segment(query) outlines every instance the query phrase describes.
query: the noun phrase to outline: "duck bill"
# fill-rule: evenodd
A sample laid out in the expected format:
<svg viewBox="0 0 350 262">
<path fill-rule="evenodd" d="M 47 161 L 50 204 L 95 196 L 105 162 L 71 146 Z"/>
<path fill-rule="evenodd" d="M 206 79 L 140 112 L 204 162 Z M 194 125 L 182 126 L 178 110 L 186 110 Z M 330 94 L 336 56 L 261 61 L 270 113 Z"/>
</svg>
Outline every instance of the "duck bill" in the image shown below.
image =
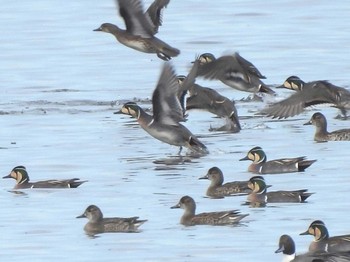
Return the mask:
<svg viewBox="0 0 350 262">
<path fill-rule="evenodd" d="M 85 214 L 83 214 L 76 217 L 77 218 L 86 218 Z"/>
<path fill-rule="evenodd" d="M 180 208 L 180 203 L 177 204 L 171 207 L 171 209 Z"/>
<path fill-rule="evenodd" d="M 112 113 L 115 114 L 125 114 L 121 111 L 123 110 L 119 110 L 119 111 Z"/>
<path fill-rule="evenodd" d="M 197 178 L 200 179 L 208 179 L 208 175 L 206 174 L 205 176 Z"/>
<path fill-rule="evenodd" d="M 306 231 L 299 234 L 300 235 L 309 235 L 309 231 L 308 230 Z"/>
<path fill-rule="evenodd" d="M 245 156 L 244 158 L 239 159 L 239 161 L 251 160 L 247 157 L 249 156 Z"/>
<path fill-rule="evenodd" d="M 307 122 L 302 125 L 312 125 L 312 121 L 311 120 Z"/>
<path fill-rule="evenodd" d="M 7 175 L 1 178 L 4 178 L 2 179 L 11 178 L 11 174 Z"/>
<path fill-rule="evenodd" d="M 100 27 L 93 30 L 94 31 L 102 31 L 102 29 Z"/>
<path fill-rule="evenodd" d="M 286 87 L 284 85 L 280 85 L 275 87 L 276 88 L 281 89 Z"/>
<path fill-rule="evenodd" d="M 278 248 L 275 252 L 276 253 L 280 253 L 284 251 L 284 247 L 282 246 Z"/>
</svg>

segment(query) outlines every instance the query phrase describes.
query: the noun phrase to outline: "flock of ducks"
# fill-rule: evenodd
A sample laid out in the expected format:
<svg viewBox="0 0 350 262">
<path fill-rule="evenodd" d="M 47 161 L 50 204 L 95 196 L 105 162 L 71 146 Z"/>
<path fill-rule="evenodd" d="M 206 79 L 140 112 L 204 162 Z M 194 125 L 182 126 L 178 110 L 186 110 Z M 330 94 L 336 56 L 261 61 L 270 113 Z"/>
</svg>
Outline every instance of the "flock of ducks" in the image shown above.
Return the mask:
<svg viewBox="0 0 350 262">
<path fill-rule="evenodd" d="M 241 132 L 241 126 L 234 102 L 212 89 L 195 84 L 196 76 L 211 80 L 217 80 L 234 89 L 247 92 L 275 95 L 275 91 L 261 81 L 265 78 L 253 64 L 237 53 L 216 58 L 211 53 L 205 53 L 196 58 L 187 76 L 177 75 L 172 65 L 168 62 L 164 63 L 158 82 L 152 96 L 152 116 L 134 102 L 125 103 L 118 113 L 133 116 L 142 128 L 153 137 L 165 143 L 179 147 L 179 156 L 184 146 L 189 149 L 189 153 L 199 157 L 210 153 L 208 148 L 183 124 L 186 120 L 188 110 L 202 109 L 227 120 L 227 124 L 212 131 Z M 224 183 L 224 176 L 219 167 L 211 167 L 205 176 L 199 178 L 211 181 L 205 195 L 211 198 L 219 198 L 238 195 L 247 195 L 247 204 L 260 207 L 272 203 L 305 202 L 312 194 L 307 189 L 270 191 L 262 175 L 296 172 L 303 172 L 317 160 L 307 160 L 306 157 L 284 158 L 267 161 L 266 155 L 261 147 L 253 147 L 242 160 L 251 160 L 248 171 L 256 175 L 245 181 L 236 181 Z M 168 5 L 171 0 L 155 0 L 145 13 L 140 0 L 117 0 L 120 16 L 124 19 L 126 30 L 122 29 L 113 24 L 105 23 L 95 30 L 113 34 L 118 41 L 126 46 L 145 53 L 154 53 L 161 59 L 167 61 L 179 55 L 180 51 L 154 36 L 162 23 L 161 16 L 162 9 Z M 306 83 L 296 76 L 290 76 L 281 87 L 296 91 L 290 97 L 270 105 L 262 110 L 258 114 L 279 118 L 288 118 L 302 113 L 306 107 L 326 103 L 340 109 L 343 118 L 347 118 L 347 111 L 350 107 L 350 92 L 344 88 L 338 87 L 326 81 L 315 81 Z M 302 235 L 313 235 L 314 239 L 309 248 L 309 253 L 297 256 L 294 241 L 289 235 L 282 235 L 279 241 L 279 248 L 275 251 L 284 253 L 284 261 L 350 261 L 350 235 L 330 237 L 324 223 L 316 219 Z M 87 218 L 88 222 L 83 229 L 90 236 L 108 232 L 139 232 L 139 227 L 147 221 L 135 217 L 123 218 L 119 217 L 105 218 L 99 207 L 90 204 L 79 218 Z M 237 210 L 210 212 L 196 214 L 196 203 L 191 196 L 183 196 L 173 208 L 181 208 L 185 210 L 179 222 L 185 226 L 202 225 L 231 225 L 239 223 L 249 214 L 242 214 Z M 43 188 L 75 188 L 86 182 L 76 178 L 64 180 L 51 180 L 31 182 L 25 166 L 17 166 L 5 177 L 17 180 L 14 189 Z M 314 140 L 318 142 L 337 141 L 350 141 L 350 128 L 328 132 L 326 119 L 322 113 L 318 112 L 304 125 L 314 125 L 316 129 Z"/>
</svg>

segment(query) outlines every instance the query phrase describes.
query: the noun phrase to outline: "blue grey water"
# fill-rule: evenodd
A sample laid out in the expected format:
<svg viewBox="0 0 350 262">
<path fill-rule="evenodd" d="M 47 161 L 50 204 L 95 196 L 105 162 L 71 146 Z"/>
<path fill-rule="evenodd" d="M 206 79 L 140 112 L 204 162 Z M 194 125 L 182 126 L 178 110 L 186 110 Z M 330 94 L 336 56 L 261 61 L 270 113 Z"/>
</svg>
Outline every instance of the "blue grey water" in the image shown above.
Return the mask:
<svg viewBox="0 0 350 262">
<path fill-rule="evenodd" d="M 54 178 L 58 179 L 78 177 L 89 182 L 74 190 L 26 190 L 23 195 L 10 192 L 14 185 L 14 180 L 1 180 L 0 245 L 1 261 L 232 261 L 281 261 L 281 256 L 275 252 L 280 234 L 289 234 L 294 238 L 299 252 L 305 252 L 312 236 L 299 236 L 315 218 L 325 220 L 331 235 L 350 233 L 347 195 L 349 191 L 349 143 L 313 143 L 314 127 L 302 125 L 319 109 L 327 116 L 330 130 L 350 127 L 350 122 L 333 119 L 338 113 L 337 109 L 324 106 L 318 106 L 298 116 L 282 121 L 253 116 L 268 103 L 290 95 L 287 90 L 278 90 L 279 96 L 260 102 L 245 103 L 237 101 L 237 106 L 243 129 L 239 134 L 214 133 L 207 131 L 210 126 L 220 126 L 224 122 L 205 112 L 190 112 L 186 125 L 209 147 L 210 155 L 178 165 L 155 164 L 155 160 L 173 159 L 179 149 L 155 140 L 147 134 L 128 116 L 114 115 L 123 102 L 130 100 L 146 101 L 150 99 L 163 63 L 156 56 L 137 52 L 120 44 L 110 35 L 92 31 L 105 21 L 124 26 L 116 11 L 114 1 L 80 1 L 38 0 L 34 1 L 1 1 L 0 29 L 1 33 L 0 50 L 1 99 L 0 104 L 0 168 L 2 176 L 7 175 L 15 165 L 25 165 L 33 181 Z M 181 55 L 172 61 L 179 74 L 186 74 L 194 57 L 202 52 L 211 52 L 218 56 L 237 51 L 244 57 L 254 63 L 267 78 L 266 84 L 279 85 L 290 75 L 297 75 L 307 81 L 326 79 L 339 86 L 350 88 L 350 28 L 349 5 L 347 1 L 300 0 L 171 1 L 164 13 L 164 23 L 157 36 L 181 50 Z M 205 198 L 208 181 L 198 180 L 211 166 L 218 166 L 224 171 L 226 181 L 249 179 L 251 175 L 247 171 L 248 162 L 238 162 L 251 147 L 262 146 L 270 158 L 305 156 L 319 160 L 304 173 L 266 176 L 267 183 L 274 186 L 270 190 L 307 188 L 314 193 L 306 204 L 279 204 L 256 210 L 243 205 L 246 197 L 234 197 L 216 200 Z M 88 238 L 82 230 L 86 220 L 77 218 L 89 204 L 97 204 L 107 216 L 137 216 L 147 220 L 139 234 L 106 234 L 94 239 Z M 242 226 L 230 227 L 197 226 L 186 228 L 178 223 L 183 210 L 169 209 L 184 195 L 190 195 L 196 200 L 198 212 L 237 209 L 249 214 Z M 210 87 L 235 100 L 245 98 L 249 94 L 230 89 L 219 82 L 199 80 L 200 84 Z M 142 103 L 143 107 L 150 107 L 150 103 Z"/>
</svg>

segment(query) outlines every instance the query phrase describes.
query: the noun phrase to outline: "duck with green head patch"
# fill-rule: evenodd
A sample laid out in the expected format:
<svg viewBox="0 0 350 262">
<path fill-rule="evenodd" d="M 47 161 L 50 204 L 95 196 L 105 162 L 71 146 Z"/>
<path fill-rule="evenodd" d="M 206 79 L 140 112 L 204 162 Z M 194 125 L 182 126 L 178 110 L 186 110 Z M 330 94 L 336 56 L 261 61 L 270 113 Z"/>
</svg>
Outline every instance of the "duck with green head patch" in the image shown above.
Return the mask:
<svg viewBox="0 0 350 262">
<path fill-rule="evenodd" d="M 35 182 L 30 182 L 29 176 L 25 167 L 23 166 L 17 166 L 12 169 L 12 170 L 9 175 L 2 177 L 5 178 L 12 178 L 16 180 L 16 184 L 14 188 L 15 189 L 39 188 L 76 188 L 82 184 L 88 181 L 82 181 L 78 178 L 69 179 L 61 180 L 47 180 Z"/>
<path fill-rule="evenodd" d="M 307 168 L 313 164 L 317 160 L 306 160 L 305 156 L 293 158 L 284 158 L 267 161 L 266 155 L 262 148 L 257 146 L 251 149 L 244 158 L 240 159 L 240 161 L 250 160 L 254 162 L 248 166 L 248 170 L 249 172 L 261 174 L 276 174 L 298 172 L 303 172 Z"/>
<path fill-rule="evenodd" d="M 180 51 L 177 49 L 172 47 L 166 43 L 154 36 L 158 32 L 158 28 L 161 24 L 161 10 L 169 4 L 169 0 L 156 0 L 144 14 L 142 4 L 140 0 L 116 0 L 116 2 L 119 7 L 119 12 L 125 23 L 126 29 L 124 30 L 113 24 L 109 23 L 104 23 L 98 28 L 94 30 L 109 33 L 115 36 L 118 41 L 126 46 L 139 51 L 147 53 L 156 53 L 159 58 L 166 61 L 179 55 Z"/>
<path fill-rule="evenodd" d="M 185 121 L 185 116 L 179 98 L 180 89 L 174 69 L 169 63 L 165 63 L 159 80 L 152 97 L 153 112 L 153 116 L 149 115 L 138 105 L 132 102 L 124 104 L 120 112 L 126 114 L 130 115 L 135 118 L 143 129 L 152 136 L 157 139 L 168 144 L 180 147 L 179 155 L 181 153 L 182 147 L 186 147 L 196 154 L 203 155 L 208 154 L 208 151 L 205 145 L 183 125 L 179 121 Z M 193 84 L 195 79 L 195 70 L 199 63 L 195 63 L 188 76 L 188 85 Z"/>
<path fill-rule="evenodd" d="M 264 84 L 261 80 L 265 78 L 255 66 L 250 62 L 245 59 L 237 53 L 230 55 L 224 56 L 217 58 L 211 53 L 205 53 L 199 56 L 200 61 L 200 65 L 198 71 L 198 75 L 211 80 L 215 79 L 219 80 L 226 85 L 231 87 L 237 90 L 242 91 L 254 93 L 263 93 L 274 94 L 275 92 L 270 88 Z"/>
<path fill-rule="evenodd" d="M 279 246 L 275 253 L 283 253 L 283 257 L 282 262 L 350 262 L 350 252 L 334 252 L 330 253 L 324 252 L 309 252 L 300 255 L 296 255 L 296 251 L 295 244 L 292 238 L 288 235 L 282 235 L 279 240 Z"/>
<path fill-rule="evenodd" d="M 263 206 L 267 203 L 300 203 L 305 202 L 307 198 L 311 196 L 314 193 L 309 193 L 307 189 L 295 190 L 289 190 L 291 191 L 283 190 L 267 192 L 267 186 L 263 177 L 261 176 L 255 176 L 251 177 L 248 183 L 248 187 L 251 189 L 251 193 L 249 194 L 247 199 L 248 203 L 254 206 Z"/>
<path fill-rule="evenodd" d="M 327 81 L 314 81 L 306 83 L 297 76 L 291 76 L 285 80 L 282 86 L 276 88 L 284 88 L 296 91 L 296 93 L 283 100 L 273 104 L 262 110 L 261 113 L 274 118 L 288 118 L 299 114 L 303 112 L 305 108 L 320 104 L 330 104 L 335 107 L 340 109 L 343 116 L 347 119 L 347 110 L 350 109 L 350 93 L 347 89 L 333 85 Z"/>
<path fill-rule="evenodd" d="M 311 223 L 306 231 L 299 235 L 310 235 L 314 236 L 314 240 L 309 247 L 309 251 L 316 252 L 324 251 L 325 252 L 339 252 L 350 251 L 350 235 L 343 235 L 330 237 L 326 226 L 324 222 L 320 220 L 316 220 Z"/>
</svg>

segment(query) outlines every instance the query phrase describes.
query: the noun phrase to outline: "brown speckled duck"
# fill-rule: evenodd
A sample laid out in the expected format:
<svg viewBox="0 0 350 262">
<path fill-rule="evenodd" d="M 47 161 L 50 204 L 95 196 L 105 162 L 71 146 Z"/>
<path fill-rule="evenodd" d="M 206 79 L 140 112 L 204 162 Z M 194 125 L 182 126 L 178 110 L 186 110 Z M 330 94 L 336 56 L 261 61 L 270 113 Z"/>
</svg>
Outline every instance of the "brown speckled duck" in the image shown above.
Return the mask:
<svg viewBox="0 0 350 262">
<path fill-rule="evenodd" d="M 118 217 L 108 218 L 104 218 L 100 208 L 94 205 L 89 205 L 86 209 L 83 214 L 76 218 L 88 218 L 89 221 L 84 227 L 85 232 L 89 235 L 94 235 L 102 233 L 114 233 L 121 232 L 130 233 L 139 232 L 139 227 L 148 220 L 139 220 L 139 217 L 134 217 L 124 218 Z"/>
<path fill-rule="evenodd" d="M 325 117 L 322 113 L 318 112 L 314 113 L 310 120 L 303 125 L 314 125 L 316 129 L 315 135 L 314 136 L 314 140 L 318 142 L 337 141 L 350 141 L 350 129 L 342 129 L 330 132 L 327 131 L 327 121 Z"/>
<path fill-rule="evenodd" d="M 185 210 L 184 214 L 181 218 L 180 223 L 186 226 L 203 225 L 231 225 L 237 223 L 249 214 L 240 214 L 238 210 L 234 210 L 214 212 L 210 212 L 195 214 L 196 208 L 196 204 L 194 200 L 189 196 L 184 196 L 180 199 L 179 203 L 170 208 L 181 208 Z"/>
<path fill-rule="evenodd" d="M 154 36 L 158 32 L 158 28 L 161 23 L 161 11 L 169 2 L 169 0 L 156 0 L 144 14 L 142 4 L 140 0 L 115 0 L 119 6 L 119 12 L 121 16 L 125 21 L 126 29 L 124 30 L 113 24 L 109 23 L 104 23 L 98 28 L 94 30 L 109 33 L 115 36 L 118 41 L 126 46 L 139 51 L 147 53 L 156 53 L 158 57 L 164 60 L 169 60 L 173 57 L 175 57 L 180 54 L 179 50 L 170 46 L 166 43 Z"/>
<path fill-rule="evenodd" d="M 224 184 L 223 185 L 224 180 L 224 177 L 222 172 L 220 168 L 216 167 L 211 167 L 213 168 L 210 168 L 205 176 L 198 178 L 201 179 L 207 179 L 211 181 L 211 183 L 206 192 L 206 195 L 213 198 L 221 198 L 227 196 L 231 196 L 239 194 L 247 194 L 251 192 L 251 190 L 248 186 L 248 181 L 240 181 L 228 182 Z"/>
</svg>

